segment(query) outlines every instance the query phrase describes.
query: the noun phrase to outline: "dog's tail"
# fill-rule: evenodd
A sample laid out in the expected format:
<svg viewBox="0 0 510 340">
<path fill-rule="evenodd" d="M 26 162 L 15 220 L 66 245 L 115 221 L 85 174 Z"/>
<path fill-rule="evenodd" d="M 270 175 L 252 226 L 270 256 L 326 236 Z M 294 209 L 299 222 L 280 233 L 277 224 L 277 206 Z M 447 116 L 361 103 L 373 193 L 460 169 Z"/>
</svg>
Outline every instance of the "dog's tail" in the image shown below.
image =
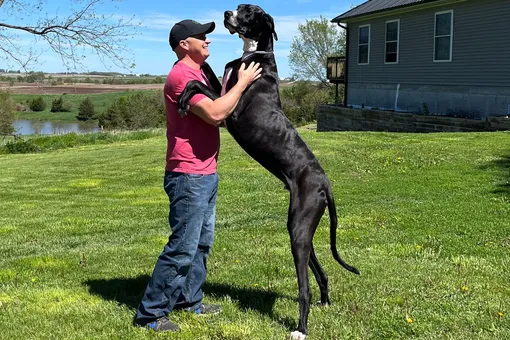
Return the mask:
<svg viewBox="0 0 510 340">
<path fill-rule="evenodd" d="M 331 188 L 328 184 L 328 190 L 326 190 L 327 200 L 330 219 L 330 237 L 331 249 L 334 259 L 343 267 L 347 270 L 354 273 L 359 275 L 361 273 L 354 267 L 349 265 L 344 261 L 342 259 L 339 255 L 336 246 L 336 239 L 338 220 L 334 199 Z"/>
</svg>

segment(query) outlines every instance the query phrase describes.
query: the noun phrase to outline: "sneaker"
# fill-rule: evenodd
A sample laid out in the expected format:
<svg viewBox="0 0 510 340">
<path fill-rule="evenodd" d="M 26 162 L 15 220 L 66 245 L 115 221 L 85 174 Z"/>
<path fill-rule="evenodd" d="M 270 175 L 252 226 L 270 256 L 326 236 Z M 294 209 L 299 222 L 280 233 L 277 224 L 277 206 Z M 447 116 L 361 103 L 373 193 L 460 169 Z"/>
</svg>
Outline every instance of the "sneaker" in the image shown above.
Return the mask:
<svg viewBox="0 0 510 340">
<path fill-rule="evenodd" d="M 175 331 L 179 330 L 179 326 L 178 325 L 173 323 L 166 317 L 162 317 L 154 321 L 145 324 L 141 324 L 135 323 L 135 325 L 140 327 L 144 327 L 148 329 L 151 329 L 157 332 L 166 331 Z"/>
<path fill-rule="evenodd" d="M 201 304 L 199 308 L 195 310 L 195 313 L 201 315 L 215 315 L 221 312 L 222 309 L 221 306 L 212 304 Z"/>
</svg>

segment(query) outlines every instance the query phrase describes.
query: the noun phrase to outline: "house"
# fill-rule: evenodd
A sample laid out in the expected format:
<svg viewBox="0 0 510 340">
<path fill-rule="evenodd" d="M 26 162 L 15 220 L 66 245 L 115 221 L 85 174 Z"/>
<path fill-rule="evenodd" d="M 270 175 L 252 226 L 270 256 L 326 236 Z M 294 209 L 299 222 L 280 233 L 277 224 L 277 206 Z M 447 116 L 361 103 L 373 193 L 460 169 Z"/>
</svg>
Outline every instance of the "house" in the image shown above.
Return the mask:
<svg viewBox="0 0 510 340">
<path fill-rule="evenodd" d="M 331 20 L 347 30 L 346 93 L 346 105 L 356 108 L 364 107 L 388 110 L 469 116 L 476 118 L 510 115 L 510 22 L 510 0 L 369 0 Z"/>
</svg>

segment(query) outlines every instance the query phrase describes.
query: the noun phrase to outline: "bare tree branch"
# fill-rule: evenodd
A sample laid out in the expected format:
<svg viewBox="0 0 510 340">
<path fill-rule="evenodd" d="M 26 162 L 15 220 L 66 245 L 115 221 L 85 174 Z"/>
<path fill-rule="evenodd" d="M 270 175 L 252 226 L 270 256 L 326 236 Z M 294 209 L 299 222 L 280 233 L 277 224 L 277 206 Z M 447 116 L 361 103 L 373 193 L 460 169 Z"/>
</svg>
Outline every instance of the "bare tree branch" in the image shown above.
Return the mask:
<svg viewBox="0 0 510 340">
<path fill-rule="evenodd" d="M 43 41 L 47 47 L 59 55 L 64 66 L 69 69 L 85 68 L 84 61 L 87 55 L 93 54 L 97 55 L 103 64 L 109 68 L 107 61 L 118 67 L 126 69 L 132 67 L 132 54 L 126 46 L 125 41 L 135 34 L 135 30 L 138 25 L 134 23 L 134 16 L 125 20 L 112 15 L 106 16 L 97 13 L 97 7 L 107 2 L 116 2 L 121 0 L 70 0 L 72 4 L 79 5 L 79 9 L 73 8 L 67 16 L 40 17 L 35 23 L 22 25 L 16 19 L 14 22 L 0 21 L 0 59 L 3 52 L 4 59 L 12 61 L 25 69 L 36 61 L 33 57 L 32 49 L 24 50 L 21 45 L 13 43 L 19 36 L 10 36 L 3 32 L 17 32 L 21 34 L 29 34 L 33 36 L 36 42 Z M 0 0 L 0 13 L 12 14 L 8 17 L 20 16 L 24 11 L 26 17 L 30 17 L 34 10 L 41 9 L 45 6 L 45 0 L 40 0 L 30 4 L 28 0 Z"/>
</svg>

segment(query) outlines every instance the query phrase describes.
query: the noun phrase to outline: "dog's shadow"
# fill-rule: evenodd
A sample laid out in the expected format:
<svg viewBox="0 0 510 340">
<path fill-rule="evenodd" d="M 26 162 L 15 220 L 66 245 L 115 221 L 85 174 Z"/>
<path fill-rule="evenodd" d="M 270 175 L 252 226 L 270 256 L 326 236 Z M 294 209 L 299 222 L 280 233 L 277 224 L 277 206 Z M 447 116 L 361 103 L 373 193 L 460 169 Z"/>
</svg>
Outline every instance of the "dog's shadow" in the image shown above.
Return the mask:
<svg viewBox="0 0 510 340">
<path fill-rule="evenodd" d="M 230 297 L 230 299 L 238 304 L 241 309 L 246 310 L 253 310 L 267 316 L 291 330 L 296 328 L 296 322 L 290 318 L 278 315 L 273 312 L 274 305 L 277 298 L 282 298 L 294 300 L 296 299 L 279 294 L 275 292 L 243 287 L 236 287 L 231 285 L 218 283 L 208 283 L 206 282 L 203 287 L 204 294 L 215 298 Z M 90 293 L 101 297 L 106 300 L 115 301 L 121 305 L 125 305 L 132 309 L 137 308 L 150 277 L 147 275 L 142 275 L 132 278 L 121 278 L 89 280 L 82 283 L 88 287 Z"/>
</svg>

